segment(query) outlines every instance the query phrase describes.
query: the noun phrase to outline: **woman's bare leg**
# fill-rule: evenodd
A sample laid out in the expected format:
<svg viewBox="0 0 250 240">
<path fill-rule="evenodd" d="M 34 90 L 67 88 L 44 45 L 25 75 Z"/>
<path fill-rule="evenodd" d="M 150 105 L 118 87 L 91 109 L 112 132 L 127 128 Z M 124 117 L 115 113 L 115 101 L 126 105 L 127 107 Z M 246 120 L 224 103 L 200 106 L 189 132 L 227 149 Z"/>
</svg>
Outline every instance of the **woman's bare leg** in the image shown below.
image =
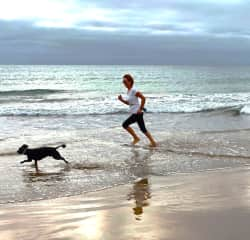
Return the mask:
<svg viewBox="0 0 250 240">
<path fill-rule="evenodd" d="M 131 135 L 134 139 L 132 143 L 133 145 L 134 143 L 134 145 L 140 141 L 140 139 L 136 134 L 134 130 L 130 127 L 127 127 L 126 129 L 129 134 L 131 134 Z"/>
<path fill-rule="evenodd" d="M 156 143 L 151 134 L 149 134 L 151 133 L 147 131 L 146 133 L 145 131 L 145 134 L 149 140 L 150 142 L 150 146 L 152 147 L 156 147 Z"/>
</svg>

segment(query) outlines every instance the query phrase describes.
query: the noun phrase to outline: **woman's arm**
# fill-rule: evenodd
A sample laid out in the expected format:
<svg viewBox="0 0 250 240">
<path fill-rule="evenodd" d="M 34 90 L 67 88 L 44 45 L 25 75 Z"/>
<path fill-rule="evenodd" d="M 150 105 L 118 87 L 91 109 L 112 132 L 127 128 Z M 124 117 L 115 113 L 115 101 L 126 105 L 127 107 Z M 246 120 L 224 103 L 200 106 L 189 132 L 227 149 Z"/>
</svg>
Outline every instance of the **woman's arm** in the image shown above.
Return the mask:
<svg viewBox="0 0 250 240">
<path fill-rule="evenodd" d="M 127 105 L 129 105 L 128 101 L 124 100 L 122 96 L 120 94 L 118 97 L 118 101 L 119 100 L 123 103 Z"/>
<path fill-rule="evenodd" d="M 140 108 L 138 111 L 138 113 L 141 113 L 144 108 L 145 102 L 146 102 L 146 98 L 144 96 L 141 92 L 137 92 L 136 94 L 136 98 L 137 97 L 141 99 L 141 103 Z"/>
</svg>

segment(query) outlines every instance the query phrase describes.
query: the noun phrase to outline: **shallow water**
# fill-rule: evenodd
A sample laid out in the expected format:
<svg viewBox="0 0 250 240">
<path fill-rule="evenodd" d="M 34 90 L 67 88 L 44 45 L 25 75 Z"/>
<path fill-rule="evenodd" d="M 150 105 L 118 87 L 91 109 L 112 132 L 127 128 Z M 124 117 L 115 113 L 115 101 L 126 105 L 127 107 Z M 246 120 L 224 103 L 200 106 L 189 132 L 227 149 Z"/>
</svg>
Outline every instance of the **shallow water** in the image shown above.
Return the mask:
<svg viewBox="0 0 250 240">
<path fill-rule="evenodd" d="M 2 150 L 0 157 L 0 182 L 1 186 L 0 197 L 0 203 L 26 201 L 52 198 L 75 195 L 84 192 L 95 191 L 134 181 L 139 178 L 143 178 L 151 175 L 156 176 L 166 176 L 179 173 L 188 173 L 225 168 L 231 168 L 249 165 L 250 161 L 249 138 L 250 127 L 248 116 L 242 116 L 231 114 L 219 114 L 203 113 L 194 115 L 145 114 L 145 119 L 149 128 L 157 139 L 159 146 L 155 149 L 149 148 L 145 137 L 140 134 L 141 138 L 139 145 L 134 147 L 129 144 L 130 138 L 121 128 L 119 124 L 126 115 L 112 116 L 113 126 L 85 128 L 76 130 L 70 129 L 35 129 L 35 122 L 30 128 L 28 132 L 24 132 L 20 137 L 6 139 L 0 142 L 0 146 Z M 20 161 L 25 159 L 25 156 L 15 154 L 16 149 L 24 143 L 28 143 L 31 148 L 46 145 L 55 146 L 63 142 L 67 144 L 67 148 L 58 150 L 71 163 L 67 166 L 64 162 L 47 158 L 39 162 L 39 172 L 36 172 L 34 165 L 29 163 L 21 165 Z M 36 122 L 45 120 L 37 118 Z"/>
</svg>

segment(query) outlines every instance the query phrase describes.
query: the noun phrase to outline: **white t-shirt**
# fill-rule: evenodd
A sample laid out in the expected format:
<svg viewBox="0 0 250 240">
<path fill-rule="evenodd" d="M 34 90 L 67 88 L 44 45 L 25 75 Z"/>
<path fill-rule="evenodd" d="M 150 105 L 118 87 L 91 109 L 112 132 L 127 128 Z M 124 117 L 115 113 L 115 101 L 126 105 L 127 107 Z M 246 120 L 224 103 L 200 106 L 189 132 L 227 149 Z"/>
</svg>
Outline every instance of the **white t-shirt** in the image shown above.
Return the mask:
<svg viewBox="0 0 250 240">
<path fill-rule="evenodd" d="M 140 107 L 140 105 L 137 95 L 136 97 L 137 90 L 135 88 L 131 88 L 127 93 L 127 100 L 129 104 L 129 112 L 133 114 L 136 114 Z"/>
</svg>

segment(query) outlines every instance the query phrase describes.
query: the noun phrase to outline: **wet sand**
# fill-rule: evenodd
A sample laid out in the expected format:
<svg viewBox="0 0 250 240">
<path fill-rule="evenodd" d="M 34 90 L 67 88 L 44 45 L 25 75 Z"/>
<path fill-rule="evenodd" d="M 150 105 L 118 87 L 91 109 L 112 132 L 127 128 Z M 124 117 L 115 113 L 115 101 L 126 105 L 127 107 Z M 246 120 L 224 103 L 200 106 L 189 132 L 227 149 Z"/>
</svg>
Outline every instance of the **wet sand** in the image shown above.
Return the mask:
<svg viewBox="0 0 250 240">
<path fill-rule="evenodd" d="M 138 180 L 133 183 L 97 192 L 84 194 L 77 196 L 25 203 L 0 205 L 0 239 L 6 240 L 23 239 L 27 240 L 32 239 L 65 239 L 103 239 L 107 240 L 130 239 L 142 240 L 153 239 L 165 239 L 216 240 L 241 240 L 249 239 L 250 235 L 249 223 L 250 219 L 250 171 L 249 167 L 188 174 L 179 174 L 171 176 L 157 177 L 156 176 Z"/>
</svg>

